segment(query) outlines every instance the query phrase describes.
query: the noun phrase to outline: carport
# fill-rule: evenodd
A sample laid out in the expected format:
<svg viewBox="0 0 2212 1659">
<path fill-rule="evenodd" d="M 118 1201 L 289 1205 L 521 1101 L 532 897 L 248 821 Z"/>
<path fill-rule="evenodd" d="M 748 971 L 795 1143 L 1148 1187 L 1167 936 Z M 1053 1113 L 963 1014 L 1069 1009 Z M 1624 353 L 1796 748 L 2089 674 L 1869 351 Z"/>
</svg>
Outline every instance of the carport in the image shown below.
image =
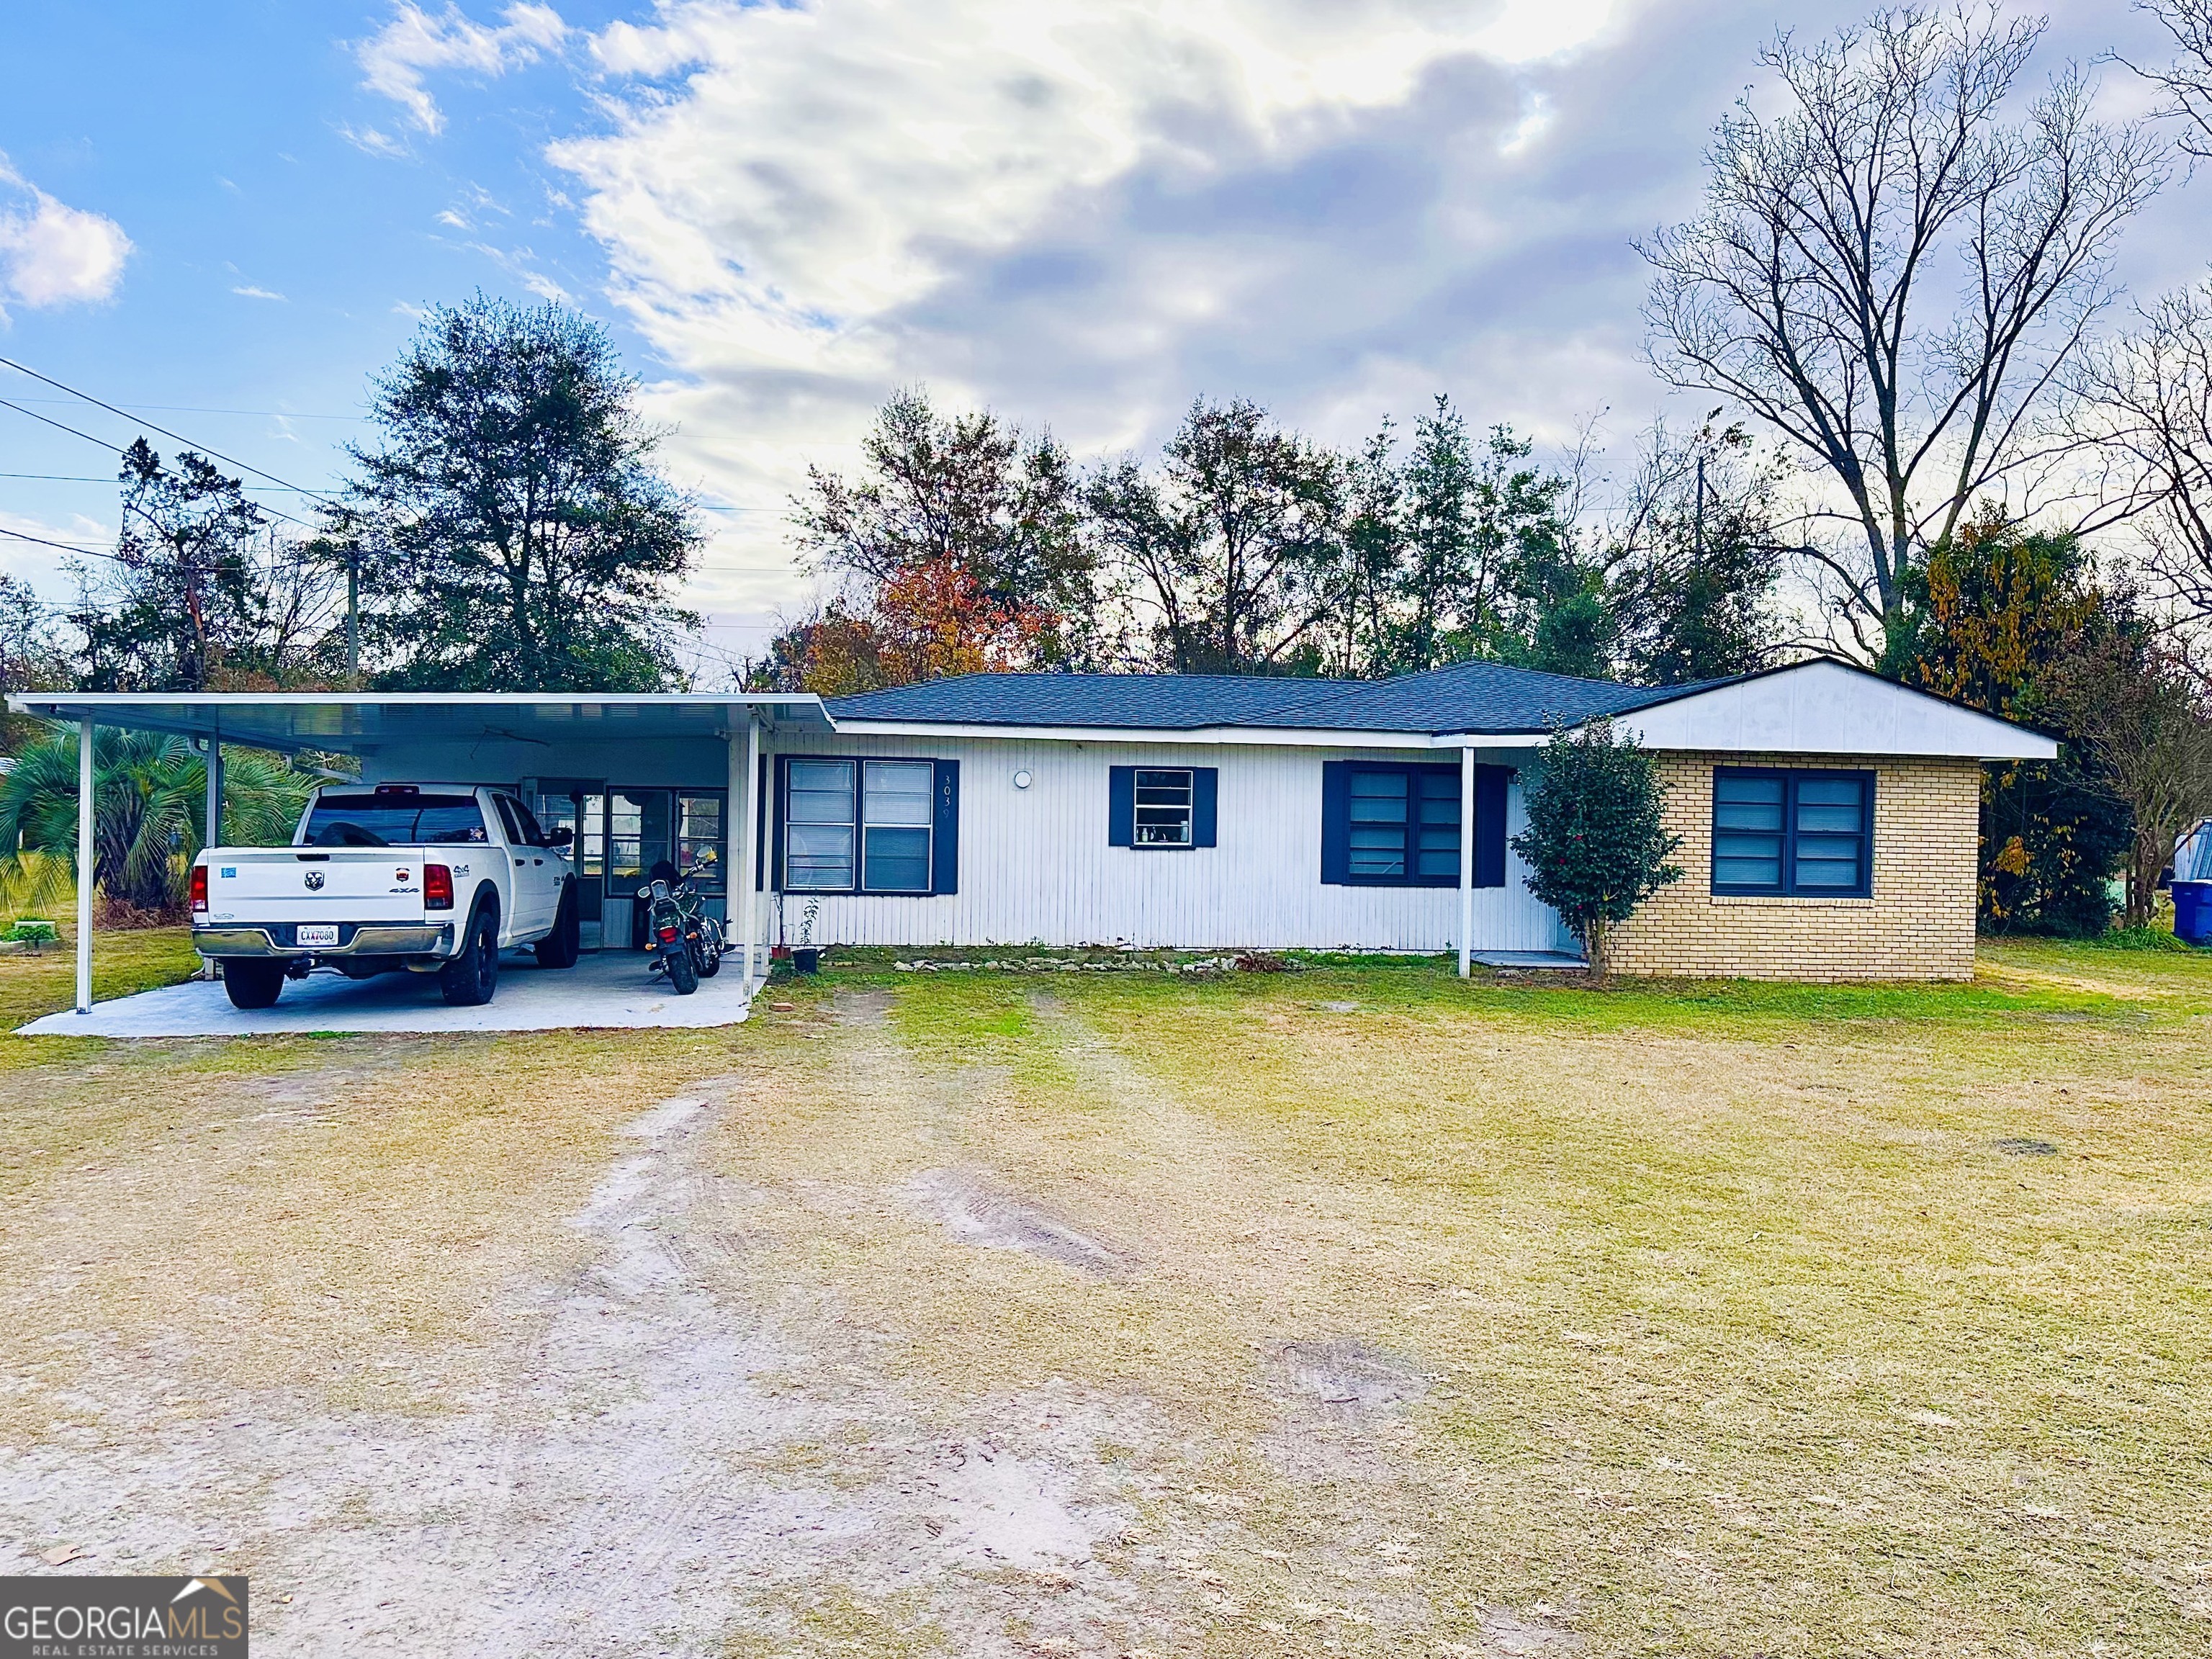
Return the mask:
<svg viewBox="0 0 2212 1659">
<path fill-rule="evenodd" d="M 756 879 L 762 831 L 763 745 L 780 732 L 832 729 L 819 698 L 806 694 L 315 693 L 32 693 L 9 698 L 15 711 L 77 726 L 80 741 L 76 1014 L 91 1015 L 94 842 L 94 732 L 101 726 L 185 735 L 206 753 L 208 844 L 221 845 L 223 747 L 356 757 L 362 783 L 431 780 L 515 789 L 548 822 L 574 830 L 579 892 L 588 890 L 595 923 L 586 944 L 621 950 L 629 943 L 630 893 L 656 857 L 684 854 L 700 866 L 721 872 L 708 897 L 742 948 L 741 996 L 749 997 L 766 974 L 768 955 Z"/>
</svg>

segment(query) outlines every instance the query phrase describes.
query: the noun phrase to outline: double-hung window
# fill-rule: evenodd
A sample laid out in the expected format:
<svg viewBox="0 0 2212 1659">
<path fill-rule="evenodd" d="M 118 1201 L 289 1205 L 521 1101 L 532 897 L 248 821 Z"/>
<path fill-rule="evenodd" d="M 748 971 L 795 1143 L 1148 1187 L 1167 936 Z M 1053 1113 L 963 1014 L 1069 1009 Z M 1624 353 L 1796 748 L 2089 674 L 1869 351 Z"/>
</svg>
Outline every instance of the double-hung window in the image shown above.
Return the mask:
<svg viewBox="0 0 2212 1659">
<path fill-rule="evenodd" d="M 1218 769 L 1209 767 L 1114 766 L 1109 769 L 1108 841 L 1113 846 L 1139 851 L 1179 851 L 1215 848 L 1218 814 Z"/>
<path fill-rule="evenodd" d="M 852 891 L 855 886 L 855 763 L 850 760 L 793 759 L 788 763 L 785 809 L 784 888 L 796 891 Z"/>
<path fill-rule="evenodd" d="M 1715 773 L 1711 890 L 1719 895 L 1778 895 L 1814 897 L 1865 897 L 1871 893 L 1874 781 L 1872 773 L 1721 769 Z"/>
<path fill-rule="evenodd" d="M 869 761 L 863 763 L 863 890 L 878 892 L 927 893 L 930 885 L 933 766 L 930 762 Z"/>
<path fill-rule="evenodd" d="M 781 773 L 779 871 L 781 890 L 801 893 L 927 894 L 954 891 L 957 812 L 957 763 L 791 757 L 778 763 Z"/>
<path fill-rule="evenodd" d="M 1137 769 L 1133 779 L 1133 844 L 1139 847 L 1187 848 L 1193 844 L 1194 772 L 1188 769 Z"/>
<path fill-rule="evenodd" d="M 1324 880 L 1351 884 L 1405 885 L 1456 885 L 1460 874 L 1461 781 L 1458 766 L 1332 762 L 1325 771 Z"/>
</svg>

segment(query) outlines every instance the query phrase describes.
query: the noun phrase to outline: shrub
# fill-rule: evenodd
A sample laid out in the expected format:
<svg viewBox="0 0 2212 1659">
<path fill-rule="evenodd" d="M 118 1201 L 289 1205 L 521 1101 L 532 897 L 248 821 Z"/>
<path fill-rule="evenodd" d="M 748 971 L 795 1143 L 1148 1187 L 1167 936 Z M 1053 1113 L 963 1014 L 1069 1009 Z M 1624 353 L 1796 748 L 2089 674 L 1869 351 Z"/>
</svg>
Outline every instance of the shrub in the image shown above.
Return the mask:
<svg viewBox="0 0 2212 1659">
<path fill-rule="evenodd" d="M 1599 720 L 1575 731 L 1556 731 L 1540 753 L 1526 794 L 1528 826 L 1511 844 L 1532 871 L 1526 883 L 1536 897 L 1556 910 L 1584 947 L 1594 975 L 1607 972 L 1607 939 L 1611 926 L 1628 919 L 1647 897 L 1684 875 L 1681 868 L 1667 861 L 1680 842 L 1663 829 L 1664 793 L 1651 758 L 1630 736 L 1617 735 L 1609 721 Z"/>
</svg>

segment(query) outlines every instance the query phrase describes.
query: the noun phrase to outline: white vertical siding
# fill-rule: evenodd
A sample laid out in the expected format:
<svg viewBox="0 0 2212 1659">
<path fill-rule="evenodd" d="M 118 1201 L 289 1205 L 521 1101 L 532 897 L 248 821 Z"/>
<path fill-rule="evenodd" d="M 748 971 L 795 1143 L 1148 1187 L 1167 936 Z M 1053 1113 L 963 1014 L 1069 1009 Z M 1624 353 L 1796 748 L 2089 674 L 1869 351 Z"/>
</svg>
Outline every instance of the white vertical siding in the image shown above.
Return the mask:
<svg viewBox="0 0 2212 1659">
<path fill-rule="evenodd" d="M 1320 882 L 1322 764 L 1326 759 L 1386 757 L 1378 750 L 850 736 L 786 745 L 783 752 L 928 758 L 960 762 L 959 893 L 930 897 L 823 896 L 812 931 L 816 943 L 904 946 L 1112 944 L 1194 948 L 1227 946 L 1444 951 L 1457 947 L 1457 889 L 1328 886 Z M 1217 848 L 1141 851 L 1108 844 L 1109 770 L 1115 765 L 1215 766 L 1219 774 Z M 1506 885 L 1475 890 L 1475 950 L 1553 950 L 1568 944 L 1554 913 L 1528 894 L 1520 861 L 1509 852 Z M 795 939 L 809 896 L 783 897 L 785 936 Z M 1517 783 L 1508 797 L 1509 836 L 1525 823 Z M 1455 753 L 1416 750 L 1401 758 L 1435 763 Z M 1030 787 L 1018 791 L 1012 780 L 1020 769 L 1032 774 Z"/>
</svg>

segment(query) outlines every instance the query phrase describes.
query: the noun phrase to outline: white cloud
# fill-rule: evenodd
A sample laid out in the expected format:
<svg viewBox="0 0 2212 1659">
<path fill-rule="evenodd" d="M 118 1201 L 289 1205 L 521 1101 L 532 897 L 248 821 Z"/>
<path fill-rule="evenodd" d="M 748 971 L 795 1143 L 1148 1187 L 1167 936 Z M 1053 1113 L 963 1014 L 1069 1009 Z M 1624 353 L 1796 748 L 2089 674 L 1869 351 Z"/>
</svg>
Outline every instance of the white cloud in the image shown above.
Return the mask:
<svg viewBox="0 0 2212 1659">
<path fill-rule="evenodd" d="M 569 30 L 553 7 L 538 3 L 512 3 L 501 14 L 504 22 L 493 27 L 474 21 L 453 3 L 434 15 L 409 0 L 398 0 L 390 22 L 356 50 L 366 88 L 402 106 L 413 126 L 433 137 L 442 130 L 444 118 L 425 82 L 434 72 L 463 71 L 493 78 L 560 47 Z M 362 147 L 387 154 L 393 141 L 371 128 L 350 137 Z"/>
<path fill-rule="evenodd" d="M 607 250 L 613 295 L 685 383 L 660 390 L 656 410 L 682 428 L 671 455 L 723 497 L 775 507 L 804 476 L 804 462 L 848 454 L 875 402 L 901 380 L 926 380 L 947 399 L 987 399 L 1094 449 L 1146 440 L 1197 391 L 1270 392 L 1259 378 L 1208 374 L 1192 355 L 1239 341 L 1270 313 L 1317 365 L 1328 353 L 1316 341 L 1389 303 L 1416 306 L 1458 239 L 1429 229 L 1418 270 L 1383 267 L 1356 229 L 1294 220 L 1316 157 L 1356 154 L 1426 97 L 1435 126 L 1476 128 L 1486 166 L 1525 166 L 1545 137 L 1528 82 L 1608 29 L 1613 0 L 817 0 L 794 5 L 665 0 L 650 24 L 616 23 L 592 40 L 592 59 L 614 84 L 609 132 L 555 144 L 550 157 L 577 180 L 582 222 Z M 718 544 L 717 556 L 758 566 L 778 557 L 778 516 L 756 513 Z M 1475 212 L 1467 240 L 1526 234 Z M 1456 137 L 1444 136 L 1420 167 L 1459 167 Z M 1351 376 L 1371 388 L 1381 357 Z"/>
<path fill-rule="evenodd" d="M 0 154 L 0 303 L 9 300 L 31 308 L 109 299 L 118 285 L 133 245 L 116 222 L 102 215 L 67 206 L 27 180 Z"/>
<path fill-rule="evenodd" d="M 235 295 L 259 301 L 284 302 L 288 297 L 282 293 L 252 285 L 233 286 L 231 292 Z"/>
</svg>

